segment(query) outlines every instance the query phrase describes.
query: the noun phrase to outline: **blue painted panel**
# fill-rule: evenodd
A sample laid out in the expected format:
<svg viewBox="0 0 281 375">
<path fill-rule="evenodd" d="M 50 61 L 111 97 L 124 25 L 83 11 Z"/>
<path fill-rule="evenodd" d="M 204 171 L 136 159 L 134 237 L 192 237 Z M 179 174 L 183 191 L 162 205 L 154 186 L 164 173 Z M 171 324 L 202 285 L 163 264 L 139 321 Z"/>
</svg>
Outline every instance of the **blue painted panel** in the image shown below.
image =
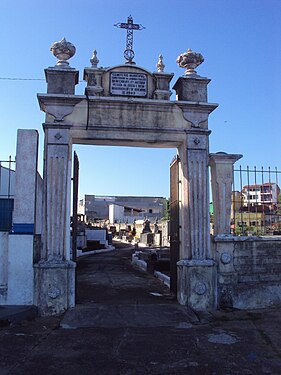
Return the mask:
<svg viewBox="0 0 281 375">
<path fill-rule="evenodd" d="M 34 224 L 19 223 L 15 223 L 13 224 L 12 233 L 15 234 L 34 234 Z"/>
</svg>

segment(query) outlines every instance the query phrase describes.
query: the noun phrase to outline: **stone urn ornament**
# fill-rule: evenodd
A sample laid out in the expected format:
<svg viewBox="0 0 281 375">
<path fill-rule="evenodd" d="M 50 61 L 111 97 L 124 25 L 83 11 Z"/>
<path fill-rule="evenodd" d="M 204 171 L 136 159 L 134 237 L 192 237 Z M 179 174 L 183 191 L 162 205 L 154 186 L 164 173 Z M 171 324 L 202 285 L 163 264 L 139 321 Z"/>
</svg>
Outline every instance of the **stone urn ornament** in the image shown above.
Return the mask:
<svg viewBox="0 0 281 375">
<path fill-rule="evenodd" d="M 58 59 L 57 66 L 66 68 L 70 66 L 67 60 L 74 56 L 76 49 L 74 45 L 70 42 L 66 41 L 64 37 L 61 41 L 53 43 L 51 47 L 50 46 L 50 50 L 57 59 Z"/>
<path fill-rule="evenodd" d="M 185 68 L 185 75 L 189 76 L 193 75 L 197 75 L 197 73 L 195 70 L 200 64 L 204 62 L 204 60 L 203 56 L 199 53 L 193 51 L 189 48 L 187 52 L 185 52 L 178 56 L 177 60 L 176 60 L 178 64 L 181 68 Z"/>
</svg>

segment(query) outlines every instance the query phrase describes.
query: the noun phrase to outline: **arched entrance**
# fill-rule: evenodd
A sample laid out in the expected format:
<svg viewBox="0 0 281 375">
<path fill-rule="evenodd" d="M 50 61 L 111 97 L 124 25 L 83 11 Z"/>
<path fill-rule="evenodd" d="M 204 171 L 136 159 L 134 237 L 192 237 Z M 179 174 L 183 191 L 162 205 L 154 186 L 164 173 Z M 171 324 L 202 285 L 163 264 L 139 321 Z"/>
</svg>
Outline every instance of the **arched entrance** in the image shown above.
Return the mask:
<svg viewBox="0 0 281 375">
<path fill-rule="evenodd" d="M 177 96 L 177 101 L 170 101 L 171 92 L 169 84 L 174 74 L 164 73 L 161 67 L 158 72 L 152 73 L 132 63 L 106 69 L 98 68 L 96 64 L 84 70 L 84 78 L 87 83 L 85 95 L 75 95 L 75 86 L 78 81 L 78 71 L 69 67 L 67 61 L 59 61 L 57 66 L 45 70 L 48 85 L 47 94 L 38 94 L 40 107 L 46 114 L 44 129 L 45 133 L 44 170 L 43 226 L 41 259 L 36 268 L 36 286 L 37 302 L 42 314 L 58 313 L 74 305 L 75 264 L 70 260 L 70 235 L 69 230 L 72 148 L 72 144 L 108 145 L 138 147 L 170 147 L 177 148 L 179 157 L 178 162 L 179 228 L 178 301 L 200 310 L 210 309 L 216 306 L 215 288 L 216 278 L 216 270 L 210 245 L 209 224 L 209 185 L 208 168 L 209 160 L 208 139 L 210 132 L 208 128 L 208 116 L 218 105 L 207 103 L 207 85 L 210 80 L 197 75 L 194 70 L 179 78 L 174 86 Z M 194 60 L 198 54 L 189 51 L 185 55 L 192 56 Z"/>
</svg>

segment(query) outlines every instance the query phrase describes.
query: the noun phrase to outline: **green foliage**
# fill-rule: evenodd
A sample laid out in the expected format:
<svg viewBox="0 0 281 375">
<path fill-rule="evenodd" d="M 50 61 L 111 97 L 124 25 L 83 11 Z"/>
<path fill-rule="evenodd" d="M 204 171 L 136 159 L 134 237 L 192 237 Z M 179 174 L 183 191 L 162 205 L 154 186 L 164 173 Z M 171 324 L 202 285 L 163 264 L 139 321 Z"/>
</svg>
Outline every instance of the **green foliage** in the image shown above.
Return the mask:
<svg viewBox="0 0 281 375">
<path fill-rule="evenodd" d="M 162 218 L 161 219 L 162 221 L 169 220 L 170 220 L 170 199 L 166 199 L 166 204 L 164 210 L 164 214 Z"/>
</svg>

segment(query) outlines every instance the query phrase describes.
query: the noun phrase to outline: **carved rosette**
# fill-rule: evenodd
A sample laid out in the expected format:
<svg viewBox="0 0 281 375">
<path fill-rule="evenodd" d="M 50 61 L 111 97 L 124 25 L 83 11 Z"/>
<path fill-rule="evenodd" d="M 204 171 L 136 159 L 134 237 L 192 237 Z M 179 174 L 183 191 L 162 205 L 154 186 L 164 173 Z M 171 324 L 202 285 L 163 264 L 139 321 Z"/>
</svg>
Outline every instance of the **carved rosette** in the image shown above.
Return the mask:
<svg viewBox="0 0 281 375">
<path fill-rule="evenodd" d="M 186 75 L 195 75 L 197 74 L 195 70 L 200 64 L 204 62 L 204 59 L 202 55 L 193 51 L 189 48 L 188 51 L 178 56 L 177 60 L 176 60 L 179 66 L 186 69 L 185 74 Z"/>
<path fill-rule="evenodd" d="M 50 50 L 53 54 L 58 60 L 57 64 L 55 65 L 62 67 L 68 67 L 69 65 L 68 61 L 66 61 L 75 55 L 76 49 L 74 45 L 70 42 L 66 41 L 64 37 L 61 41 L 53 43 L 53 44 L 50 48 Z"/>
<path fill-rule="evenodd" d="M 203 281 L 198 281 L 200 282 L 197 282 L 194 289 L 195 293 L 199 295 L 203 295 L 205 294 L 207 290 L 207 286 L 206 285 Z"/>
</svg>

